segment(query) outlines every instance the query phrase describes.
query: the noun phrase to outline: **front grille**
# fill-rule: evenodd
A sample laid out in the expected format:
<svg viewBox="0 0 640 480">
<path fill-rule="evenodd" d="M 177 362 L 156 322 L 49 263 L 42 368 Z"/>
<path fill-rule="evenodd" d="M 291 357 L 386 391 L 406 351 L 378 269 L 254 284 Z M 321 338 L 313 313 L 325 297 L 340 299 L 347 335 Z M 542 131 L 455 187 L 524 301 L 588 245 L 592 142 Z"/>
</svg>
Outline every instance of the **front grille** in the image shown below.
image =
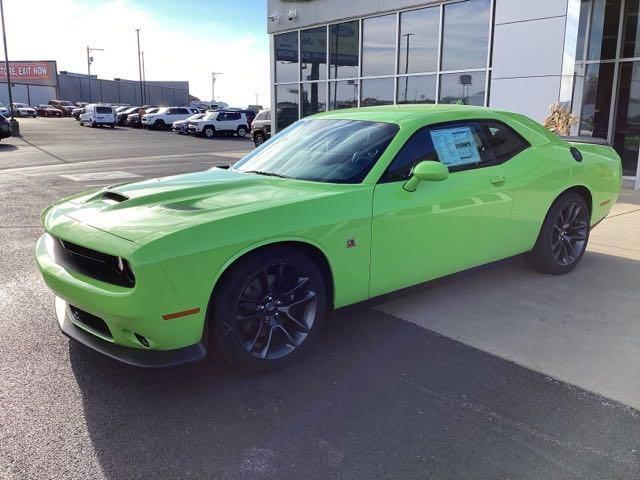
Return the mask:
<svg viewBox="0 0 640 480">
<path fill-rule="evenodd" d="M 105 321 L 98 317 L 69 304 L 69 310 L 74 320 L 95 332 L 103 336 L 111 339 L 112 335 Z"/>
<path fill-rule="evenodd" d="M 122 260 L 123 270 L 118 269 L 118 257 L 93 250 L 68 241 L 53 237 L 54 239 L 54 254 L 56 263 L 64 267 L 95 279 L 108 283 L 131 288 L 135 285 L 135 277 L 129 265 L 126 260 Z"/>
</svg>

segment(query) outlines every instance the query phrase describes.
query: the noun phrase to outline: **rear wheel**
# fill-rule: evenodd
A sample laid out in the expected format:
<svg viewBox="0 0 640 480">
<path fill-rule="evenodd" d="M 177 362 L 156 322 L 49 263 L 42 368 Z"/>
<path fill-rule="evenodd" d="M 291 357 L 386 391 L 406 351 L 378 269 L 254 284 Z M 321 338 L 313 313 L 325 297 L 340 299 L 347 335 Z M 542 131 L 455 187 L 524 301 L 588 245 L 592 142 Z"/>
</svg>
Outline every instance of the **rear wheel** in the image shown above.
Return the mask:
<svg viewBox="0 0 640 480">
<path fill-rule="evenodd" d="M 586 249 L 590 231 L 590 210 L 584 197 L 574 192 L 567 192 L 559 197 L 550 208 L 540 232 L 535 246 L 530 255 L 531 260 L 535 268 L 543 273 L 562 274 L 569 272 L 578 264 Z"/>
<path fill-rule="evenodd" d="M 318 330 L 327 309 L 326 287 L 321 272 L 311 259 L 294 249 L 274 248 L 250 254 L 239 261 L 224 277 L 211 302 L 213 329 L 217 343 L 224 357 L 238 368 L 255 371 L 264 371 L 282 366 L 290 362 L 309 345 Z"/>
<path fill-rule="evenodd" d="M 264 135 L 261 133 L 255 133 L 254 136 L 254 143 L 256 147 L 260 146 L 265 140 Z"/>
<path fill-rule="evenodd" d="M 237 135 L 242 138 L 246 137 L 247 133 L 247 128 L 243 126 L 239 126 L 236 131 Z"/>
</svg>

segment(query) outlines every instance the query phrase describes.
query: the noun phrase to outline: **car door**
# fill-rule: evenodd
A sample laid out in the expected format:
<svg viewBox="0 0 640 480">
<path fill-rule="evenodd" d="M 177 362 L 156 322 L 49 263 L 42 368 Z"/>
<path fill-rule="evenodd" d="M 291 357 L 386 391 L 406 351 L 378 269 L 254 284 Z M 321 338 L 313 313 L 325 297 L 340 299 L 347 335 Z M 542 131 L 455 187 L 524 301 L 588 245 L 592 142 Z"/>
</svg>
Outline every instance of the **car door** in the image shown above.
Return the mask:
<svg viewBox="0 0 640 480">
<path fill-rule="evenodd" d="M 418 130 L 406 143 L 392 162 L 374 190 L 373 203 L 370 295 L 374 296 L 510 256 L 509 243 L 512 196 L 504 175 L 503 158 L 495 158 L 485 128 L 481 121 L 464 121 L 434 125 Z M 414 165 L 423 160 L 439 161 L 448 166 L 450 174 L 445 180 L 421 182 L 413 193 L 403 188 Z"/>
<path fill-rule="evenodd" d="M 230 118 L 231 113 L 227 112 L 220 112 L 216 118 L 215 127 L 217 131 L 231 131 L 236 129 L 233 126 L 233 122 Z"/>
</svg>

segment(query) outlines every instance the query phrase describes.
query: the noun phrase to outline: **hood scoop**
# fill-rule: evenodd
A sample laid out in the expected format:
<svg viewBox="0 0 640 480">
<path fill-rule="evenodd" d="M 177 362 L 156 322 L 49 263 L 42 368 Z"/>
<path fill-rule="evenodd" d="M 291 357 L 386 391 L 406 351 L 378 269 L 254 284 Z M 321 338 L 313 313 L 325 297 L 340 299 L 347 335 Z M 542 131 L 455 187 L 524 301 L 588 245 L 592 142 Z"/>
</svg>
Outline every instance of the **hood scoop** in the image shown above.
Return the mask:
<svg viewBox="0 0 640 480">
<path fill-rule="evenodd" d="M 180 203 L 170 203 L 168 204 L 164 204 L 163 207 L 167 209 L 173 210 L 184 211 L 197 211 L 202 210 L 202 208 L 192 205 Z"/>
<path fill-rule="evenodd" d="M 106 191 L 101 195 L 101 199 L 107 202 L 114 203 L 120 203 L 130 199 L 129 198 L 129 197 L 123 194 L 113 191 Z"/>
</svg>

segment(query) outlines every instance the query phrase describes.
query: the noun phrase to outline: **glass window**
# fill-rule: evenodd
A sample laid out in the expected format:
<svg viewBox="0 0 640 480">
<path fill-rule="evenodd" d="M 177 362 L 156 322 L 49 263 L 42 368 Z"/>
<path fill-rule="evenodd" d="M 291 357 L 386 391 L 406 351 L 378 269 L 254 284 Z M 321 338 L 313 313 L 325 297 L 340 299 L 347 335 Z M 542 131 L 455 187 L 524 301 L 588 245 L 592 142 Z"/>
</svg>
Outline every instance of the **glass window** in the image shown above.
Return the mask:
<svg viewBox="0 0 640 480">
<path fill-rule="evenodd" d="M 410 177 L 411 171 L 416 164 L 426 160 L 443 162 L 453 172 L 472 168 L 492 166 L 503 162 L 513 157 L 529 146 L 527 142 L 507 126 L 490 120 L 465 121 L 421 129 L 410 137 L 389 166 L 383 177 L 383 182 L 406 180 Z"/>
<path fill-rule="evenodd" d="M 259 170 L 262 174 L 322 182 L 337 183 L 360 183 L 378 160 L 398 131 L 398 125 L 389 123 L 348 120 L 302 120 L 279 134 L 261 148 L 255 150 L 234 165 L 232 169 L 243 172 L 254 172 Z"/>
<path fill-rule="evenodd" d="M 329 28 L 330 42 L 330 67 L 329 72 L 330 78 L 352 78 L 358 76 L 359 54 L 359 25 L 358 21 L 354 21 L 344 23 L 331 25 Z"/>
<path fill-rule="evenodd" d="M 301 53 L 301 77 L 303 81 L 308 80 L 318 80 L 327 78 L 327 73 L 326 64 L 327 60 L 326 33 L 326 27 L 320 27 L 301 31 L 300 33 Z"/>
<path fill-rule="evenodd" d="M 440 98 L 438 102 L 448 104 L 456 104 L 484 106 L 486 72 L 470 72 L 468 73 L 443 74 L 440 78 Z"/>
<path fill-rule="evenodd" d="M 504 162 L 526 149 L 529 145 L 523 138 L 506 125 L 497 122 L 489 121 L 481 121 L 479 123 L 482 129 L 482 132 L 487 141 L 487 145 L 496 162 Z"/>
<path fill-rule="evenodd" d="M 491 0 L 469 0 L 462 2 L 447 4 L 444 7 L 443 44 L 442 49 L 442 70 L 460 70 L 486 67 L 489 29 L 489 20 Z"/>
<path fill-rule="evenodd" d="M 622 58 L 636 57 L 640 56 L 640 0 L 627 0 L 625 4 L 625 8 L 623 28 L 623 37 Z"/>
<path fill-rule="evenodd" d="M 623 175 L 635 176 L 637 171 L 638 153 L 640 142 L 640 62 L 626 62 L 620 64 L 620 71 L 619 92 L 614 139 L 614 147 L 622 158 Z"/>
<path fill-rule="evenodd" d="M 354 108 L 358 106 L 358 82 L 355 80 L 346 80 L 348 81 L 329 82 L 329 110 L 332 110 L 348 108 Z"/>
<path fill-rule="evenodd" d="M 291 32 L 274 36 L 275 60 L 275 82 L 289 82 L 298 80 L 298 32 Z"/>
<path fill-rule="evenodd" d="M 437 55 L 439 32 L 439 6 L 400 13 L 400 35 L 398 73 L 415 73 L 436 71 L 437 67 Z"/>
<path fill-rule="evenodd" d="M 435 103 L 436 93 L 436 75 L 422 75 L 418 76 L 404 76 L 398 77 L 397 92 L 397 103 L 401 104 L 422 103 Z"/>
<path fill-rule="evenodd" d="M 362 76 L 373 76 L 394 74 L 396 22 L 396 15 L 386 15 L 380 17 L 368 18 L 363 20 L 362 44 Z"/>
<path fill-rule="evenodd" d="M 579 17 L 578 24 L 578 34 L 576 46 L 576 60 L 584 60 L 584 53 L 586 34 L 586 28 L 588 20 L 589 6 L 592 0 L 581 0 Z"/>
<path fill-rule="evenodd" d="M 578 66 L 577 70 L 579 78 L 582 71 L 584 72 L 582 80 L 583 89 L 581 113 L 579 123 L 579 135 L 591 136 L 603 138 L 607 138 L 613 81 L 614 64 L 591 64 L 584 66 Z"/>
<path fill-rule="evenodd" d="M 298 113 L 299 91 L 297 84 L 291 84 L 287 85 L 280 85 L 276 86 L 277 127 L 278 132 L 298 120 Z"/>
<path fill-rule="evenodd" d="M 302 117 L 308 116 L 326 110 L 326 82 L 318 82 L 314 83 L 302 83 Z"/>
<path fill-rule="evenodd" d="M 615 58 L 616 52 L 620 12 L 620 0 L 594 0 L 592 6 L 590 33 L 587 58 L 591 60 Z"/>
<path fill-rule="evenodd" d="M 378 79 L 366 79 L 362 80 L 361 99 L 361 106 L 369 106 L 394 104 L 394 78 L 380 78 Z"/>
</svg>

